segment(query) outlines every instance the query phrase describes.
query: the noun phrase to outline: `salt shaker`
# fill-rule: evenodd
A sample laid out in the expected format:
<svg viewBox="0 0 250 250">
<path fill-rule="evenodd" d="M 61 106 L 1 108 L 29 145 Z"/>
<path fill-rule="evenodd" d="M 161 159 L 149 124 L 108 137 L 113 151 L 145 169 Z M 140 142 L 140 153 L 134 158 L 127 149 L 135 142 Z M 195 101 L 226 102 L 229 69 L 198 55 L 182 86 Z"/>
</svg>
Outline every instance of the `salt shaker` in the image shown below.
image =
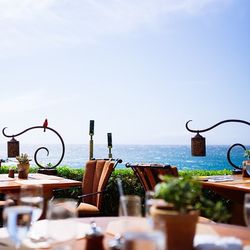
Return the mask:
<svg viewBox="0 0 250 250">
<path fill-rule="evenodd" d="M 104 236 L 100 228 L 96 226 L 96 224 L 95 222 L 91 222 L 91 227 L 90 231 L 86 234 L 86 246 L 85 250 L 104 250 L 103 240 Z"/>
<path fill-rule="evenodd" d="M 109 248 L 107 249 L 112 250 L 121 250 L 123 246 L 123 244 L 122 240 L 121 235 L 117 234 L 114 238 L 115 239 L 110 240 L 108 246 L 109 244 Z"/>
</svg>

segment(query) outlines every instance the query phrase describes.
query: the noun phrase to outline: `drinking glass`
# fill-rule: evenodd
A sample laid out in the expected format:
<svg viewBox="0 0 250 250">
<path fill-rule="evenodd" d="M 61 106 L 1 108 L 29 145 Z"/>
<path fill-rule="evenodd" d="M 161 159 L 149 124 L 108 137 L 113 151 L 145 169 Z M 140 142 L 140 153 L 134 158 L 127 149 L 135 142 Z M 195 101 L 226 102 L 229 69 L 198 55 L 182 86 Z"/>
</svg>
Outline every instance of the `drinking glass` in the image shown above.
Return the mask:
<svg viewBox="0 0 250 250">
<path fill-rule="evenodd" d="M 125 232 L 132 231 L 141 231 L 144 226 L 141 221 L 143 218 L 142 219 L 141 204 L 141 199 L 139 196 L 135 195 L 124 195 L 120 196 L 119 212 L 120 220 L 119 218 L 120 224 L 120 228 L 119 233 L 122 234 Z"/>
<path fill-rule="evenodd" d="M 32 224 L 40 218 L 42 214 L 44 205 L 43 190 L 43 189 L 42 185 L 36 184 L 38 185 L 22 185 L 20 191 L 20 205 L 24 205 L 31 206 L 33 207 L 32 220 Z"/>
<path fill-rule="evenodd" d="M 244 215 L 245 221 L 247 226 L 250 227 L 250 193 L 246 193 L 248 194 L 245 194 L 244 201 Z"/>
<path fill-rule="evenodd" d="M 141 217 L 142 213 L 141 212 L 141 199 L 139 196 L 135 195 L 123 195 L 120 197 L 119 212 L 119 216 L 134 216 Z"/>
<path fill-rule="evenodd" d="M 166 249 L 165 244 L 165 239 L 164 234 L 160 231 L 149 231 L 147 232 L 127 232 L 123 234 L 123 250 L 140 250 L 144 249 L 151 250 L 164 250 Z"/>
<path fill-rule="evenodd" d="M 76 206 L 77 202 L 72 199 L 59 199 L 61 198 L 50 201 L 48 205 L 47 217 L 48 221 L 48 236 L 51 243 L 54 249 L 67 250 L 73 249 L 73 244 L 76 238 L 77 232 L 76 221 L 75 219 L 77 216 Z"/>
<path fill-rule="evenodd" d="M 154 193 L 155 195 L 154 191 L 146 191 L 145 196 L 145 215 L 146 217 L 150 217 L 150 209 L 151 207 L 154 203 Z"/>
<path fill-rule="evenodd" d="M 22 242 L 26 237 L 29 231 L 31 225 L 33 208 L 30 206 L 18 206 L 14 205 L 16 206 L 9 206 L 5 207 L 3 213 L 4 223 L 6 227 L 10 237 L 14 244 L 16 249 L 19 249 Z"/>
<path fill-rule="evenodd" d="M 245 169 L 246 167 L 246 171 L 248 175 L 249 177 L 250 175 L 250 164 L 246 164 Z"/>
</svg>

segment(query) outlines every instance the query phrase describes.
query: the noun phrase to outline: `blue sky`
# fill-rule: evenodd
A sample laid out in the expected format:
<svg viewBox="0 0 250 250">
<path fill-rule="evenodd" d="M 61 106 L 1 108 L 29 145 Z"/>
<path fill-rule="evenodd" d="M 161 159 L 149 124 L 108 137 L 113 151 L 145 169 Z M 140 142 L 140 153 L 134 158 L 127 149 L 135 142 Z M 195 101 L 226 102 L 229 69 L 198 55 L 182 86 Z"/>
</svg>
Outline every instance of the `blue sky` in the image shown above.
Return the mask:
<svg viewBox="0 0 250 250">
<path fill-rule="evenodd" d="M 11 0 L 0 0 L 0 73 L 1 92 L 0 105 L 0 126 L 9 128 L 5 131 L 11 134 L 19 132 L 30 126 L 42 125 L 45 118 L 49 119 L 49 126 L 57 130 L 67 143 L 89 143 L 88 128 L 90 119 L 95 119 L 95 134 L 94 138 L 96 143 L 106 143 L 106 132 L 113 132 L 113 144 L 188 144 L 192 135 L 184 129 L 186 121 L 192 119 L 190 126 L 194 129 L 204 129 L 224 119 L 236 118 L 249 121 L 250 65 L 250 2 L 246 0 L 98 0 Z M 249 127 L 243 124 L 225 124 L 205 134 L 208 144 L 232 144 L 238 142 L 249 144 Z M 26 143 L 37 143 L 43 140 L 53 143 L 58 143 L 52 135 L 34 131 L 24 135 L 22 140 Z M 2 136 L 1 144 L 7 139 Z"/>
</svg>

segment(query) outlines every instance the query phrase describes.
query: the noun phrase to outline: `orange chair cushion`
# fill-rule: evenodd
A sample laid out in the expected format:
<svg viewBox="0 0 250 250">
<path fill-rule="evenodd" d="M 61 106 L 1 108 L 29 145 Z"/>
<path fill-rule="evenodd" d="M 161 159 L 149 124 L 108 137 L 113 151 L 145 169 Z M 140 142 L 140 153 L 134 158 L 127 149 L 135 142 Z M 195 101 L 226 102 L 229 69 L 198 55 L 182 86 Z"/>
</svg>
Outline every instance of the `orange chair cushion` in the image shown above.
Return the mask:
<svg viewBox="0 0 250 250">
<path fill-rule="evenodd" d="M 78 215 L 79 217 L 89 215 L 95 215 L 100 213 L 99 209 L 97 207 L 87 203 L 81 203 L 77 208 Z"/>
</svg>

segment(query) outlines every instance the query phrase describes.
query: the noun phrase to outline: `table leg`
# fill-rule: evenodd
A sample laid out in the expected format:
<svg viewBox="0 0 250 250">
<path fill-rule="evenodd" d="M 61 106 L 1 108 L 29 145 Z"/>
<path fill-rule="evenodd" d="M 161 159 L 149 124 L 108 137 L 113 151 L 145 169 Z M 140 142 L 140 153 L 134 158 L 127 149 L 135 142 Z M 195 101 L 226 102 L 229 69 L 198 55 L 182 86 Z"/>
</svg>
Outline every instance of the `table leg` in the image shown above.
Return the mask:
<svg viewBox="0 0 250 250">
<path fill-rule="evenodd" d="M 231 210 L 232 214 L 232 217 L 230 219 L 230 224 L 232 224 L 246 226 L 245 220 L 244 219 L 243 208 L 243 204 L 234 202 L 232 202 Z"/>
</svg>

